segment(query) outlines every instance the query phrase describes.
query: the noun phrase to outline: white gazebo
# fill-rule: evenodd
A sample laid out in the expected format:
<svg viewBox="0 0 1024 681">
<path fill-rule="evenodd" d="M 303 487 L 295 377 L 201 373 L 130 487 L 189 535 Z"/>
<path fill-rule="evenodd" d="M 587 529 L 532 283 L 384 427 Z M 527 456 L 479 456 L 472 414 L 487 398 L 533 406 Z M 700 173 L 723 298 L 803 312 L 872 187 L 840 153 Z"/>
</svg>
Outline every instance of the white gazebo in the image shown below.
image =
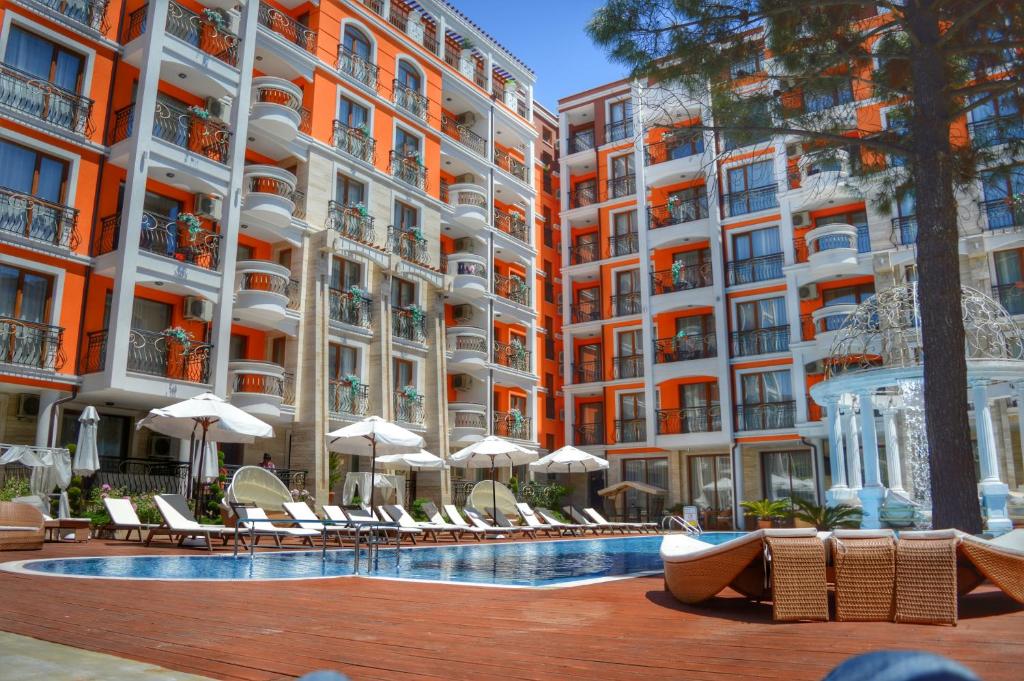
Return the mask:
<svg viewBox="0 0 1024 681">
<path fill-rule="evenodd" d="M 861 503 L 864 528 L 880 528 L 882 506 L 888 491 L 882 484 L 875 412 L 881 412 L 890 496 L 906 498 L 905 486 L 912 486 L 913 501 L 930 508 L 930 489 L 922 391 L 924 361 L 916 283 L 909 283 L 878 293 L 851 312 L 837 333 L 825 362 L 826 379 L 809 389 L 812 399 L 827 410 L 827 425 L 832 464 L 832 485 L 826 494 L 829 504 Z M 1024 405 L 1024 334 L 998 302 L 976 290 L 963 287 L 962 299 L 968 381 L 975 420 L 981 475 L 979 490 L 988 531 L 1003 532 L 1012 528 L 1007 507 L 1009 488 L 1000 478 L 990 400 L 1015 398 Z"/>
</svg>

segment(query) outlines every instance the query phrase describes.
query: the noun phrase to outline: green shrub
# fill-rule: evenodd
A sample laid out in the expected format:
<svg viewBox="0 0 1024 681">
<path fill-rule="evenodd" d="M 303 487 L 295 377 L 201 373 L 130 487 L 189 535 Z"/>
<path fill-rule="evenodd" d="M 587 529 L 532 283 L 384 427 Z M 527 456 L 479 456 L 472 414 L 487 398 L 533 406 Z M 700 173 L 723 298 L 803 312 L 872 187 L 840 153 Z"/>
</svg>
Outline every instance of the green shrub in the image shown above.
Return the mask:
<svg viewBox="0 0 1024 681">
<path fill-rule="evenodd" d="M 747 515 L 756 517 L 761 520 L 770 520 L 776 518 L 782 518 L 789 515 L 791 507 L 790 499 L 786 499 L 772 500 L 767 499 L 746 501 L 741 502 L 740 506 L 748 512 Z"/>
<path fill-rule="evenodd" d="M 833 507 L 821 506 L 799 499 L 794 499 L 794 503 L 797 509 L 793 514 L 795 518 L 814 526 L 820 531 L 828 531 L 838 528 L 859 528 L 862 518 L 862 511 L 858 508 L 846 505 L 838 505 Z"/>
<path fill-rule="evenodd" d="M 6 477 L 4 484 L 0 490 L 0 501 L 10 501 L 18 497 L 30 495 L 30 488 L 28 479 L 15 477 Z"/>
<path fill-rule="evenodd" d="M 423 505 L 432 501 L 427 498 L 418 498 L 413 501 L 409 510 L 411 516 L 418 521 L 429 521 L 429 517 L 423 509 Z"/>
</svg>

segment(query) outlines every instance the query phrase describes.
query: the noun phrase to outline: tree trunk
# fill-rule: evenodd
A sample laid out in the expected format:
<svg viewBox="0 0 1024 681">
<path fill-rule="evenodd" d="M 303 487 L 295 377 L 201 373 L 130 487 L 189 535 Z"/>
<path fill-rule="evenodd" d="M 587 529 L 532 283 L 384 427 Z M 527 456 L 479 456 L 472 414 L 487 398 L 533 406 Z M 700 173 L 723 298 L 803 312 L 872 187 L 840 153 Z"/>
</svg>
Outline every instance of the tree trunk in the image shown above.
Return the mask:
<svg viewBox="0 0 1024 681">
<path fill-rule="evenodd" d="M 916 41 L 911 56 L 911 76 L 913 80 L 914 114 L 911 123 L 914 156 L 912 164 L 916 195 L 918 290 L 924 358 L 924 394 L 927 438 L 929 445 L 933 528 L 957 528 L 973 534 L 982 530 L 976 473 L 972 453 L 967 405 L 967 371 L 961 299 L 958 245 L 957 206 L 955 199 L 947 98 L 943 92 L 948 86 L 945 62 L 937 46 L 941 33 L 933 1 L 907 2 L 906 10 L 910 31 Z"/>
</svg>

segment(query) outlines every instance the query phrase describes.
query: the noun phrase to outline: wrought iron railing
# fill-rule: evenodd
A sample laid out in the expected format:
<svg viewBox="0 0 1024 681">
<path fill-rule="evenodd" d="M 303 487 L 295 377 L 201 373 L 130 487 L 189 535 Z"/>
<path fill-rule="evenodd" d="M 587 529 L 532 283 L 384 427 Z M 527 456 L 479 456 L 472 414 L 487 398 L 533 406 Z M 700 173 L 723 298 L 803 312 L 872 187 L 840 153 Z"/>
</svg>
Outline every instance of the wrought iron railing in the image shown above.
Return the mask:
<svg viewBox="0 0 1024 681">
<path fill-rule="evenodd" d="M 293 407 L 295 406 L 296 395 L 295 386 L 295 374 L 286 371 L 283 376 L 283 384 L 282 405 Z"/>
<path fill-rule="evenodd" d="M 71 20 L 94 31 L 105 33 L 109 27 L 107 19 L 107 11 L 109 0 L 35 0 L 38 2 Z"/>
<path fill-rule="evenodd" d="M 231 380 L 231 392 L 256 394 L 284 398 L 284 376 L 242 371 L 234 371 Z M 268 368 L 280 369 L 280 366 L 267 362 Z"/>
<path fill-rule="evenodd" d="M 35 241 L 73 250 L 79 245 L 79 236 L 77 228 L 78 209 L 45 200 L 4 187 L 0 186 L 0 232 L 17 235 Z"/>
<path fill-rule="evenodd" d="M 1010 198 L 985 201 L 981 202 L 980 206 L 985 213 L 989 230 L 1015 230 L 1024 228 L 1024 204 Z"/>
<path fill-rule="evenodd" d="M 316 53 L 317 33 L 290 16 L 263 2 L 260 2 L 258 13 L 258 23 L 264 26 L 273 32 L 279 34 L 289 42 L 312 54 Z"/>
<path fill-rule="evenodd" d="M 631 173 L 618 177 L 609 178 L 606 183 L 607 198 L 612 199 L 633 195 L 636 190 L 636 175 Z"/>
<path fill-rule="evenodd" d="M 677 159 L 686 158 L 703 153 L 704 149 L 703 133 L 699 131 L 690 131 L 680 130 L 673 133 L 666 133 L 667 136 L 660 141 L 645 146 L 645 165 L 649 166 Z"/>
<path fill-rule="evenodd" d="M 600 320 L 602 319 L 602 306 L 600 301 L 580 301 L 571 304 L 571 313 L 572 323 L 582 323 Z"/>
<path fill-rule="evenodd" d="M 568 141 L 568 153 L 571 154 L 592 149 L 595 147 L 595 138 L 593 129 L 580 131 L 571 135 Z"/>
<path fill-rule="evenodd" d="M 615 257 L 636 254 L 639 250 L 639 237 L 637 233 L 632 233 L 622 234 L 609 237 L 609 257 Z"/>
<path fill-rule="evenodd" d="M 384 0 L 360 0 L 362 4 L 369 8 L 372 11 L 381 16 L 383 16 L 384 12 Z"/>
<path fill-rule="evenodd" d="M 224 124 L 198 116 L 189 110 L 163 100 L 156 100 L 153 130 L 154 137 L 173 145 L 204 156 L 219 163 L 226 164 L 232 134 Z M 133 135 L 134 115 L 134 104 L 115 112 L 111 143 L 116 143 Z"/>
<path fill-rule="evenodd" d="M 675 201 L 655 206 L 648 207 L 648 225 L 650 229 L 655 229 L 704 219 L 709 216 L 706 194 L 688 199 Z"/>
<path fill-rule="evenodd" d="M 274 293 L 287 297 L 289 296 L 292 282 L 289 278 L 272 272 L 248 271 L 239 271 L 238 290 L 243 291 L 254 291 Z"/>
<path fill-rule="evenodd" d="M 332 137 L 333 145 L 338 149 L 358 159 L 371 164 L 375 163 L 375 140 L 369 133 L 369 128 L 353 128 L 335 119 L 333 123 L 333 133 Z"/>
<path fill-rule="evenodd" d="M 339 44 L 336 66 L 338 70 L 350 76 L 364 85 L 376 91 L 379 85 L 379 66 Z"/>
<path fill-rule="evenodd" d="M 605 444 L 604 423 L 590 423 L 588 424 L 576 424 L 573 428 L 573 440 L 575 445 L 581 446 L 600 445 Z"/>
<path fill-rule="evenodd" d="M 589 360 L 582 362 L 578 362 L 573 365 L 573 383 L 579 384 L 597 382 L 604 380 L 603 366 L 601 360 Z"/>
<path fill-rule="evenodd" d="M 642 301 L 640 292 L 631 292 L 610 297 L 612 314 L 614 316 L 623 316 L 639 314 L 642 312 Z"/>
<path fill-rule="evenodd" d="M 0 364 L 8 364 L 52 371 L 60 370 L 66 362 L 62 343 L 64 330 L 62 327 L 29 321 L 6 316 L 0 316 Z"/>
<path fill-rule="evenodd" d="M 625 379 L 642 378 L 644 375 L 644 359 L 642 354 L 635 354 L 616 357 L 613 357 L 612 364 L 612 380 Z"/>
<path fill-rule="evenodd" d="M 240 39 L 221 25 L 207 17 L 195 13 L 172 0 L 169 2 L 165 28 L 167 33 L 231 66 L 237 66 Z M 129 16 L 125 39 L 126 44 L 146 32 L 147 5 L 144 5 Z"/>
<path fill-rule="evenodd" d="M 300 489 L 304 489 L 305 487 L 308 471 L 300 469 L 279 468 L 269 469 L 289 490 Z M 243 465 L 233 464 L 225 464 L 221 467 L 226 470 L 228 479 L 231 480 L 234 474 Z"/>
<path fill-rule="evenodd" d="M 570 194 L 570 208 L 578 208 L 592 205 L 599 202 L 596 182 L 591 180 L 577 184 Z"/>
<path fill-rule="evenodd" d="M 475 262 L 463 261 L 457 263 L 454 274 L 461 276 L 471 276 L 486 280 L 487 276 L 487 268 L 485 264 Z"/>
<path fill-rule="evenodd" d="M 487 422 L 485 414 L 477 411 L 453 411 L 452 416 L 452 424 L 454 428 L 470 428 L 486 430 L 487 426 Z M 477 405 L 482 409 L 484 405 Z"/>
<path fill-rule="evenodd" d="M 143 223 L 141 228 L 138 247 L 144 251 L 210 270 L 219 270 L 222 235 L 202 228 L 195 229 L 171 218 L 150 213 L 143 213 Z M 100 232 L 95 244 L 95 255 L 101 255 L 114 250 L 118 247 L 121 214 L 105 217 L 101 222 Z"/>
<path fill-rule="evenodd" d="M 525 279 L 517 276 L 507 276 L 494 272 L 493 279 L 494 293 L 501 297 L 516 303 L 527 306 L 531 305 L 531 301 L 530 288 Z"/>
<path fill-rule="evenodd" d="M 745 356 L 785 352 L 789 350 L 790 332 L 789 324 L 752 330 L 738 331 L 731 333 L 732 350 L 733 356 Z"/>
<path fill-rule="evenodd" d="M 510 174 L 514 177 L 525 183 L 529 184 L 529 169 L 523 162 L 517 159 L 507 152 L 495 146 L 494 151 L 494 164 L 504 171 Z"/>
<path fill-rule="evenodd" d="M 295 279 L 289 279 L 286 290 L 286 294 L 288 298 L 287 309 L 294 310 L 298 310 L 301 305 L 301 282 Z"/>
<path fill-rule="evenodd" d="M 633 119 L 629 118 L 622 120 L 609 123 L 605 125 L 605 143 L 618 141 L 634 135 Z"/>
<path fill-rule="evenodd" d="M 37 77 L 8 65 L 0 63 L 0 105 L 12 109 L 80 135 L 91 135 L 93 128 L 91 120 L 93 100 L 62 88 L 45 79 Z"/>
<path fill-rule="evenodd" d="M 722 203 L 725 215 L 729 217 L 737 216 L 778 207 L 777 192 L 777 185 L 774 183 L 769 185 L 736 192 L 722 194 Z"/>
<path fill-rule="evenodd" d="M 712 358 L 717 356 L 717 338 L 714 332 L 700 334 L 689 334 L 654 340 L 654 363 L 664 363 Z"/>
<path fill-rule="evenodd" d="M 213 345 L 207 343 L 192 341 L 184 342 L 164 332 L 130 329 L 128 343 L 127 371 L 198 384 L 210 383 L 210 363 Z M 89 332 L 87 339 L 85 373 L 101 372 L 105 366 L 108 347 L 108 334 L 106 330 Z"/>
<path fill-rule="evenodd" d="M 449 329 L 447 340 L 447 348 L 448 352 L 461 351 L 474 352 L 486 354 L 487 350 L 487 342 L 485 337 L 481 335 L 462 333 Z M 483 330 L 479 328 L 479 334 L 483 334 Z"/>
<path fill-rule="evenodd" d="M 1017 142 L 1024 141 L 1024 124 L 1019 115 L 1014 115 L 995 117 L 969 123 L 968 128 L 973 144 L 977 148 L 982 148 Z"/>
<path fill-rule="evenodd" d="M 389 226 L 387 236 L 387 250 L 398 255 L 405 260 L 426 266 L 430 265 L 429 245 L 427 239 L 414 232 L 404 231 L 394 226 Z"/>
<path fill-rule="evenodd" d="M 100 467 L 96 474 L 96 483 L 103 484 L 134 494 L 170 493 L 181 494 L 185 493 L 188 485 L 189 463 L 170 460 L 104 457 L 99 457 Z"/>
<path fill-rule="evenodd" d="M 422 313 L 412 308 L 404 308 L 392 307 L 392 336 L 406 340 L 421 343 L 426 341 L 426 330 L 425 319 Z"/>
<path fill-rule="evenodd" d="M 895 217 L 891 221 L 891 241 L 894 245 L 901 246 L 916 245 L 918 230 L 917 220 L 915 215 Z"/>
<path fill-rule="evenodd" d="M 785 401 L 736 405 L 736 429 L 742 431 L 779 429 L 793 427 L 795 420 L 795 400 Z"/>
<path fill-rule="evenodd" d="M 486 157 L 487 149 L 487 144 L 485 139 L 473 131 L 467 126 L 461 123 L 445 114 L 442 114 L 442 132 L 447 136 L 461 143 L 482 157 Z"/>
<path fill-rule="evenodd" d="M 389 157 L 389 171 L 391 175 L 406 183 L 422 190 L 426 190 L 427 169 L 420 161 L 417 155 L 404 155 L 391 150 Z"/>
<path fill-rule="evenodd" d="M 344 380 L 328 379 L 328 413 L 356 416 L 365 416 L 368 412 L 368 385 L 361 383 L 350 383 Z"/>
<path fill-rule="evenodd" d="M 706 287 L 713 285 L 713 268 L 710 262 L 704 262 L 697 265 L 681 267 L 674 269 L 651 272 L 652 288 L 652 294 L 657 295 Z"/>
<path fill-rule="evenodd" d="M 429 116 L 428 109 L 428 100 L 426 96 L 409 87 L 400 81 L 395 79 L 392 84 L 392 102 L 397 106 L 404 109 L 418 118 L 424 120 L 428 120 Z"/>
<path fill-rule="evenodd" d="M 519 214 L 508 212 L 495 207 L 493 216 L 494 222 L 494 226 L 499 230 L 526 244 L 530 244 L 530 237 L 526 222 Z"/>
<path fill-rule="evenodd" d="M 271 82 L 257 82 L 254 82 L 252 97 L 252 103 L 269 103 L 287 107 L 301 114 L 302 110 L 301 96 L 289 89 L 284 88 Z"/>
<path fill-rule="evenodd" d="M 492 361 L 496 364 L 527 373 L 532 372 L 532 352 L 527 349 L 525 345 L 515 343 L 511 344 L 498 341 L 493 341 L 492 350 Z"/>
<path fill-rule="evenodd" d="M 575 265 L 584 264 L 596 261 L 600 259 L 600 251 L 597 241 L 580 243 L 570 246 L 570 264 Z"/>
<path fill-rule="evenodd" d="M 617 443 L 629 443 L 644 442 L 646 439 L 646 420 L 642 418 L 635 418 L 631 419 L 623 419 L 615 421 L 615 427 L 616 433 L 615 438 Z"/>
<path fill-rule="evenodd" d="M 532 417 L 519 414 L 513 411 L 507 412 L 497 411 L 493 413 L 492 422 L 492 434 L 501 437 L 532 441 Z"/>
<path fill-rule="evenodd" d="M 397 391 L 393 394 L 394 416 L 396 421 L 416 425 L 423 425 L 425 421 L 424 399 L 422 395 L 413 396 L 407 395 L 402 391 Z"/>
<path fill-rule="evenodd" d="M 656 411 L 657 419 L 657 430 L 659 435 L 698 433 L 720 431 L 722 427 L 721 422 L 721 406 L 716 404 L 676 409 L 664 409 Z"/>
<path fill-rule="evenodd" d="M 350 291 L 344 291 L 332 288 L 329 292 L 329 319 L 333 321 L 347 324 L 363 328 L 370 328 L 372 320 L 372 312 L 371 299 Z"/>
<path fill-rule="evenodd" d="M 727 262 L 726 272 L 728 285 L 737 285 L 758 282 L 783 277 L 782 270 L 784 262 L 784 253 L 778 253 Z"/>
<path fill-rule="evenodd" d="M 358 206 L 345 205 L 333 200 L 329 202 L 326 226 L 353 240 L 368 244 L 375 243 L 374 218 L 368 215 L 365 209 Z"/>
</svg>

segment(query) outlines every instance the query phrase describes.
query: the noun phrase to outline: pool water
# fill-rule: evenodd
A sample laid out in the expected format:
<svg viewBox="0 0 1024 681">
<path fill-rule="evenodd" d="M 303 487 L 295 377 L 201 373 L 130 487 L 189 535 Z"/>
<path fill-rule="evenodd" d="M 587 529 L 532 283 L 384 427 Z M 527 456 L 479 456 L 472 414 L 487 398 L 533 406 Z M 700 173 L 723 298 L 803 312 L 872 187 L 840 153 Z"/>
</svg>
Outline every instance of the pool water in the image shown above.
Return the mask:
<svg viewBox="0 0 1024 681">
<path fill-rule="evenodd" d="M 431 546 L 403 549 L 398 554 L 392 549 L 382 549 L 373 567 L 368 571 L 364 550 L 360 568 L 362 576 L 516 587 L 570 586 L 600 580 L 661 572 L 663 568 L 659 553 L 662 535 L 557 541 Z M 187 580 L 261 580 L 353 576 L 353 552 L 349 550 L 328 550 L 324 561 L 320 549 L 258 553 L 252 558 L 247 554 L 208 554 L 56 559 L 27 561 L 16 564 L 15 569 L 31 573 L 64 576 L 133 579 Z M 699 537 L 710 544 L 719 544 L 744 533 L 710 532 Z"/>
</svg>

